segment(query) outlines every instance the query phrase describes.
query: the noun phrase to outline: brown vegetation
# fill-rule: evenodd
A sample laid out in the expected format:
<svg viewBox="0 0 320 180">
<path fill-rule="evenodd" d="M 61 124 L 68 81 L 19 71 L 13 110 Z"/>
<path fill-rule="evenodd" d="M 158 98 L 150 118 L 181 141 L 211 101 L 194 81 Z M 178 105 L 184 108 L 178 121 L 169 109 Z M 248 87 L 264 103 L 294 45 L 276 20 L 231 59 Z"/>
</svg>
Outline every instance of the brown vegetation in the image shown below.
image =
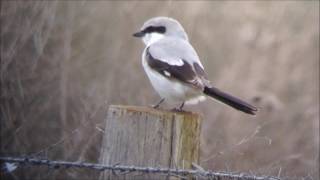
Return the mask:
<svg viewBox="0 0 320 180">
<path fill-rule="evenodd" d="M 144 44 L 131 36 L 148 18 L 161 15 L 173 17 L 179 20 L 185 28 L 193 45 L 199 54 L 208 74 L 214 85 L 235 95 L 257 104 L 260 110 L 257 116 L 251 117 L 215 102 L 209 100 L 197 106 L 190 106 L 186 109 L 202 113 L 204 118 L 201 139 L 201 166 L 206 169 L 245 172 L 276 176 L 318 179 L 319 173 L 319 1 L 225 1 L 182 2 L 132 1 L 27 1 L 1 1 L 1 65 L 0 69 L 1 91 L 1 155 L 19 156 L 24 155 L 35 155 L 51 159 L 97 162 L 100 149 L 107 107 L 111 104 L 148 105 L 158 100 L 158 95 L 154 92 L 143 71 L 140 60 Z M 47 168 L 30 168 L 24 167 L 5 177 L 25 177 L 42 179 L 63 177 L 91 179 L 97 175 L 95 172 L 72 170 L 51 170 Z"/>
</svg>

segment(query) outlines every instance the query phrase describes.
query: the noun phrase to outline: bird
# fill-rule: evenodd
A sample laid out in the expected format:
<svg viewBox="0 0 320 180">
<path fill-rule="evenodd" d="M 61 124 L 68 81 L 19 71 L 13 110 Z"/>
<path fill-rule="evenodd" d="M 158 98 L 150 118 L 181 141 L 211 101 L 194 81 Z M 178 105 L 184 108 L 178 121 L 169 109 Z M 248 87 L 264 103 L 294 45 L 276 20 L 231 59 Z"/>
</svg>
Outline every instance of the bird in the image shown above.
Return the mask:
<svg viewBox="0 0 320 180">
<path fill-rule="evenodd" d="M 163 101 L 175 103 L 179 103 L 180 106 L 173 109 L 177 111 L 183 111 L 184 104 L 196 104 L 204 100 L 208 97 L 245 113 L 255 115 L 258 109 L 254 106 L 213 86 L 211 82 L 208 80 L 207 75 L 197 53 L 189 41 L 188 35 L 180 23 L 176 20 L 169 17 L 160 16 L 158 17 L 154 17 L 144 22 L 139 31 L 133 34 L 134 37 L 141 38 L 145 45 L 142 55 L 142 65 L 154 89 L 161 97 L 160 101 L 152 106 L 157 109 Z"/>
</svg>

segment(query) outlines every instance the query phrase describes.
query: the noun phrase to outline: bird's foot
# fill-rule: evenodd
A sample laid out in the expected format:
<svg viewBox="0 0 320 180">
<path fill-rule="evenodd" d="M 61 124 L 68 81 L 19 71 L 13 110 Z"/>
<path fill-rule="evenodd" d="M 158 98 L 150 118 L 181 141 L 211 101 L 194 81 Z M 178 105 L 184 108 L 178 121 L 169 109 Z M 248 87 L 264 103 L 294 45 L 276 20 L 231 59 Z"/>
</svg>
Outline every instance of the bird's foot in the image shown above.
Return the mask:
<svg viewBox="0 0 320 180">
<path fill-rule="evenodd" d="M 175 108 L 171 109 L 171 111 L 178 112 L 187 112 L 183 110 L 184 102 L 178 107 L 180 108 Z"/>
<path fill-rule="evenodd" d="M 170 110 L 173 112 L 187 112 L 185 110 L 178 108 L 174 108 Z"/>
<path fill-rule="evenodd" d="M 151 105 L 152 108 L 157 109 L 158 109 L 161 103 L 164 102 L 165 99 L 163 97 L 157 104 L 153 105 Z"/>
<path fill-rule="evenodd" d="M 156 105 L 151 105 L 152 108 L 157 109 L 161 106 L 158 104 L 154 104 Z"/>
</svg>

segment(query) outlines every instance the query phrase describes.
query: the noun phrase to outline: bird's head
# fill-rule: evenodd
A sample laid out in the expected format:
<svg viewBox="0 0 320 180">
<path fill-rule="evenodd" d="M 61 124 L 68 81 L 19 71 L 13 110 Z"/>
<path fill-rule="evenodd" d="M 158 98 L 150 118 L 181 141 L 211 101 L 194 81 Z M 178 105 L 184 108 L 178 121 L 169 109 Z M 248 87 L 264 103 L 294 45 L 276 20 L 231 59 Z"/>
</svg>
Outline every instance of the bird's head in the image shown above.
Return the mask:
<svg viewBox="0 0 320 180">
<path fill-rule="evenodd" d="M 188 37 L 186 33 L 181 25 L 177 20 L 167 17 L 155 17 L 146 21 L 141 28 L 139 32 L 134 33 L 133 36 L 141 38 L 146 45 L 149 45 L 160 40 L 165 37 L 171 37 L 180 38 L 188 41 Z"/>
</svg>

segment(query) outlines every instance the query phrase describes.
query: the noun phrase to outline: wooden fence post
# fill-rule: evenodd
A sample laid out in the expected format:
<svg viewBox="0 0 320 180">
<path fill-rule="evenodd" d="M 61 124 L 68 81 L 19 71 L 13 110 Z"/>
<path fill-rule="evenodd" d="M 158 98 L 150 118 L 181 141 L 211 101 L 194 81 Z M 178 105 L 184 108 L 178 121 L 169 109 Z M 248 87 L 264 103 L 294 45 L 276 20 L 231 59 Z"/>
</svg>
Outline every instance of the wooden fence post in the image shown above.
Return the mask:
<svg viewBox="0 0 320 180">
<path fill-rule="evenodd" d="M 122 165 L 129 165 L 149 167 L 177 168 L 190 169 L 193 162 L 198 164 L 199 158 L 200 134 L 201 120 L 201 116 L 197 114 L 188 112 L 174 112 L 154 109 L 148 107 L 126 106 L 117 106 L 113 105 L 109 107 L 105 130 L 100 157 L 100 163 L 104 164 L 113 165 L 119 164 Z M 135 175 L 131 173 L 126 175 L 116 175 L 105 170 L 100 177 L 101 180 L 118 178 L 123 179 L 166 179 L 165 176 L 143 175 Z"/>
</svg>

